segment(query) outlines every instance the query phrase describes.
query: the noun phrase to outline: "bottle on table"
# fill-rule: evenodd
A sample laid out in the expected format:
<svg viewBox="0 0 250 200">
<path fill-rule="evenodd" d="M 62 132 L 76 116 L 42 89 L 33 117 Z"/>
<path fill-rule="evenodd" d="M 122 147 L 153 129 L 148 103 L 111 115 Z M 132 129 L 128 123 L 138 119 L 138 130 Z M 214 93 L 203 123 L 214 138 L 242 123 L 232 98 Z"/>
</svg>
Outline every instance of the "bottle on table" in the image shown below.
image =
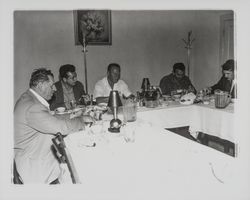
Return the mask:
<svg viewBox="0 0 250 200">
<path fill-rule="evenodd" d="M 93 103 L 93 95 L 91 93 L 90 98 L 90 104 L 92 107 Z"/>
<path fill-rule="evenodd" d="M 75 100 L 71 100 L 70 103 L 70 105 L 71 109 L 75 109 L 77 105 Z"/>
</svg>

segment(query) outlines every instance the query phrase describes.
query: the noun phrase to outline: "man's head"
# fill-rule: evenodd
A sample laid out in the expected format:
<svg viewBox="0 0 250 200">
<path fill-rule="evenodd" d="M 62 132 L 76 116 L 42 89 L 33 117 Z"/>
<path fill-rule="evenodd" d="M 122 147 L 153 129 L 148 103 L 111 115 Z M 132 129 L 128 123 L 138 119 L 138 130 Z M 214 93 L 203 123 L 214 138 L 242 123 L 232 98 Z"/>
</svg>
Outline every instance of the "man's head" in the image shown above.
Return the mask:
<svg viewBox="0 0 250 200">
<path fill-rule="evenodd" d="M 120 65 L 115 63 L 112 63 L 108 65 L 107 74 L 108 80 L 112 83 L 114 84 L 118 82 L 120 78 Z"/>
<path fill-rule="evenodd" d="M 185 65 L 182 63 L 175 63 L 173 66 L 173 73 L 177 79 L 182 79 L 184 77 L 185 73 Z"/>
<path fill-rule="evenodd" d="M 227 60 L 222 66 L 222 69 L 223 75 L 226 79 L 230 80 L 230 81 L 234 79 L 234 60 L 232 59 Z"/>
<path fill-rule="evenodd" d="M 67 85 L 73 87 L 76 83 L 77 79 L 77 75 L 75 70 L 75 66 L 74 65 L 66 64 L 67 65 L 62 65 L 59 70 L 60 79 Z"/>
<path fill-rule="evenodd" d="M 56 89 L 54 85 L 54 77 L 51 71 L 44 68 L 39 68 L 34 71 L 31 76 L 29 86 L 34 90 L 42 97 L 47 100 L 50 100 L 52 97 L 55 90 L 56 92 Z"/>
</svg>

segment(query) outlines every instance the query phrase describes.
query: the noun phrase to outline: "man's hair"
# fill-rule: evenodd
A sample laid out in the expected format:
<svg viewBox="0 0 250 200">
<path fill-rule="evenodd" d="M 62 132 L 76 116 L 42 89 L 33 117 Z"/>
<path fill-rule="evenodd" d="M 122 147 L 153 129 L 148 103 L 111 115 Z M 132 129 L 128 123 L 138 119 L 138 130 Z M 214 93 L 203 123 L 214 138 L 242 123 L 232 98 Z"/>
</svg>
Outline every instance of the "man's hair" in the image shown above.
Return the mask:
<svg viewBox="0 0 250 200">
<path fill-rule="evenodd" d="M 107 72 L 110 72 L 113 67 L 115 67 L 119 68 L 120 71 L 120 65 L 116 63 L 110 63 L 107 68 Z"/>
<path fill-rule="evenodd" d="M 175 63 L 173 66 L 173 70 L 175 73 L 176 69 L 182 70 L 180 71 L 185 71 L 185 65 L 182 63 Z"/>
<path fill-rule="evenodd" d="M 59 70 L 59 75 L 61 79 L 64 78 L 68 78 L 68 74 L 66 73 L 71 72 L 75 72 L 75 66 L 70 64 L 64 64 L 66 65 L 62 65 Z"/>
<path fill-rule="evenodd" d="M 54 77 L 52 72 L 50 71 L 52 70 L 48 70 L 45 68 L 38 68 L 40 69 L 35 69 L 31 75 L 30 81 L 29 84 L 30 87 L 35 87 L 37 86 L 39 82 L 43 82 L 42 83 L 49 80 L 49 77 L 47 76 L 51 76 Z"/>
<path fill-rule="evenodd" d="M 233 59 L 230 59 L 226 61 L 222 66 L 222 70 L 227 70 L 234 71 L 234 67 L 235 63 Z"/>
</svg>

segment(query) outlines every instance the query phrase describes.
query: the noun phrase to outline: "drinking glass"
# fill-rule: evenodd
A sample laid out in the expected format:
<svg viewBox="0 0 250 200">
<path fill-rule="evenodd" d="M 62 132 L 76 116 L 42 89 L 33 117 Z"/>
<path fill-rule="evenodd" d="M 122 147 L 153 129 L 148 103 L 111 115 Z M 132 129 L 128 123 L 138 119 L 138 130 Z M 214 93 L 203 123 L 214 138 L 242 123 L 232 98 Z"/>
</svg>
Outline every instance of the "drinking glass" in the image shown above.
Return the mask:
<svg viewBox="0 0 250 200">
<path fill-rule="evenodd" d="M 136 121 L 137 117 L 137 107 L 136 102 L 130 101 L 129 103 L 125 103 L 125 105 L 123 107 L 123 111 L 124 123 L 131 122 L 132 122 Z"/>
<path fill-rule="evenodd" d="M 133 123 L 126 124 L 123 128 L 123 132 L 125 141 L 130 143 L 131 141 L 132 143 L 135 142 L 135 138 L 136 126 L 136 122 L 131 122 Z"/>
</svg>

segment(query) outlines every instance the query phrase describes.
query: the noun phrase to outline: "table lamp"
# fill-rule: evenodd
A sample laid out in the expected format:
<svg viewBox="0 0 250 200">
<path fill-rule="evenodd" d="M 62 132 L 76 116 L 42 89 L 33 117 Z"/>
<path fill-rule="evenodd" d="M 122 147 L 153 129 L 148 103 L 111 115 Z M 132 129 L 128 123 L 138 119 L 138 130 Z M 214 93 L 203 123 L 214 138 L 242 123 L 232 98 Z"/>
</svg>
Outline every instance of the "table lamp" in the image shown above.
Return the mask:
<svg viewBox="0 0 250 200">
<path fill-rule="evenodd" d="M 113 89 L 110 93 L 109 97 L 108 106 L 113 112 L 113 118 L 110 122 L 110 128 L 107 129 L 111 132 L 119 133 L 120 132 L 120 128 L 122 123 L 120 119 L 118 119 L 117 115 L 118 111 L 118 107 L 122 106 L 122 101 L 121 103 L 120 97 L 118 91 L 114 90 Z"/>
</svg>

